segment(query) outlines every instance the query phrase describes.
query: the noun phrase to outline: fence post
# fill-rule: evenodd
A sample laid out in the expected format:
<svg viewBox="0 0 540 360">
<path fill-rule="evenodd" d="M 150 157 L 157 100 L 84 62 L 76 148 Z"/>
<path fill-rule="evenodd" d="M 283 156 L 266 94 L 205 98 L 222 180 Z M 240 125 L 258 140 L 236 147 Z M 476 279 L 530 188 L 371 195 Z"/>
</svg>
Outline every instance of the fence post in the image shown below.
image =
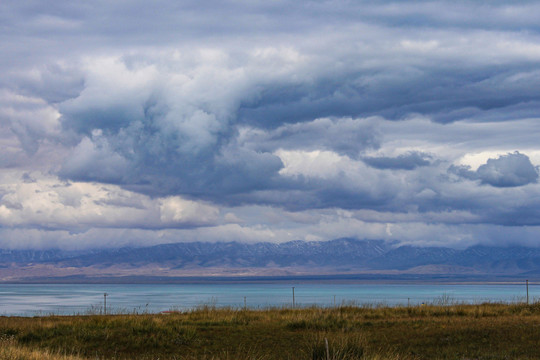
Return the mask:
<svg viewBox="0 0 540 360">
<path fill-rule="evenodd" d="M 528 278 L 526 281 L 526 291 L 527 305 L 529 305 L 529 289 Z"/>
<path fill-rule="evenodd" d="M 104 315 L 108 314 L 107 313 L 107 308 L 106 297 L 109 295 L 106 293 L 104 293 Z"/>
</svg>

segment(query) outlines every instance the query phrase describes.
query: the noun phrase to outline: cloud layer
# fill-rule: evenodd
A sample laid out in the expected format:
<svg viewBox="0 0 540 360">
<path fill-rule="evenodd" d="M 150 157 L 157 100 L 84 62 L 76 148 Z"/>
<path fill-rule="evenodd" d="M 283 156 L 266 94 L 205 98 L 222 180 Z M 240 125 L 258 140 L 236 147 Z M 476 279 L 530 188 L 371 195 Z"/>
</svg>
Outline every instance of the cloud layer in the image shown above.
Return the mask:
<svg viewBox="0 0 540 360">
<path fill-rule="evenodd" d="M 283 241 L 297 239 L 328 239 L 345 236 L 458 246 L 480 242 L 509 243 L 500 234 L 511 234 L 529 245 L 540 226 L 539 144 L 540 74 L 540 7 L 535 1 L 476 3 L 462 1 L 352 2 L 341 1 L 215 2 L 174 1 L 76 4 L 68 1 L 23 3 L 8 0 L 0 4 L 0 46 L 2 51 L 0 89 L 0 217 L 0 247 L 68 246 L 70 237 L 78 247 L 105 245 L 92 239 L 126 236 L 138 240 L 109 240 L 109 244 L 141 244 L 191 240 Z"/>
</svg>

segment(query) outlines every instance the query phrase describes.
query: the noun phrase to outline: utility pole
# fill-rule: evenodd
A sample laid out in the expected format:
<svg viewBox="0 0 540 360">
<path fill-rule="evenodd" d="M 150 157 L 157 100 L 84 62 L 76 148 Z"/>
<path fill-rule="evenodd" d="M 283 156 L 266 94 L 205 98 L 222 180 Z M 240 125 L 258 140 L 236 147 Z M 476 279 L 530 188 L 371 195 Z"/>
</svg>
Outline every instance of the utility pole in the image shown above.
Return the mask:
<svg viewBox="0 0 540 360">
<path fill-rule="evenodd" d="M 104 293 L 104 315 L 108 314 L 107 313 L 107 306 L 106 299 L 108 295 L 107 293 Z"/>
<path fill-rule="evenodd" d="M 293 303 L 293 308 L 295 308 L 295 287 L 292 287 L 292 291 L 293 301 L 292 305 Z"/>
</svg>

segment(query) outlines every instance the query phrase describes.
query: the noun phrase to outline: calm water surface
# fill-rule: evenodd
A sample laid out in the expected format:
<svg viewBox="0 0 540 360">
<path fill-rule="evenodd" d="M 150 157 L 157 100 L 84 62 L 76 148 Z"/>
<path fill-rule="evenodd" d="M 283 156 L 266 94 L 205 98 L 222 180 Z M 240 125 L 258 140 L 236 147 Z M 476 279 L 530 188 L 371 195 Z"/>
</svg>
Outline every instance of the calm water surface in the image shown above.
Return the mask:
<svg viewBox="0 0 540 360">
<path fill-rule="evenodd" d="M 202 305 L 242 307 L 246 304 L 250 308 L 282 307 L 292 305 L 292 286 L 294 286 L 295 298 L 297 306 L 308 306 L 312 305 L 329 306 L 352 303 L 357 304 L 411 305 L 444 301 L 474 303 L 487 302 L 525 302 L 526 290 L 524 285 L 478 285 L 386 284 L 274 284 L 270 283 L 252 284 L 235 284 L 80 284 L 0 284 L 0 315 L 19 316 L 29 316 L 55 314 L 76 314 L 99 313 L 103 308 L 104 293 L 107 293 L 107 307 L 110 312 L 159 312 L 173 309 L 184 310 L 192 309 Z M 529 293 L 531 301 L 540 300 L 540 286 L 530 286 Z"/>
</svg>

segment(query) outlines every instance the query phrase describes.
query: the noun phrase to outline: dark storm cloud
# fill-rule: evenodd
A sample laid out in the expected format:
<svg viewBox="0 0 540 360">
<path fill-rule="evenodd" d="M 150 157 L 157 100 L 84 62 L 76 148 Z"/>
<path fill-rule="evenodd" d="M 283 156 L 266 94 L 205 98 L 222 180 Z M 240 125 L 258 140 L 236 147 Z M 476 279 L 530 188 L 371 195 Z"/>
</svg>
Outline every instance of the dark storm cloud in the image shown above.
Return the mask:
<svg viewBox="0 0 540 360">
<path fill-rule="evenodd" d="M 331 150 L 356 159 L 360 153 L 367 149 L 376 149 L 380 146 L 381 136 L 376 127 L 377 119 L 359 119 L 345 118 L 337 119 L 321 118 L 308 122 L 303 122 L 295 124 L 287 124 L 272 130 L 267 131 L 259 129 L 246 128 L 242 130 L 238 141 L 243 145 L 257 150 L 271 152 L 278 148 L 285 149 L 320 150 Z"/>
<path fill-rule="evenodd" d="M 367 164 L 373 167 L 380 169 L 390 169 L 413 170 L 420 166 L 428 166 L 431 164 L 432 156 L 428 154 L 416 151 L 413 151 L 406 154 L 403 154 L 396 157 L 364 157 L 362 160 Z"/>
<path fill-rule="evenodd" d="M 84 87 L 84 80 L 83 75 L 79 69 L 64 67 L 58 64 L 52 64 L 48 65 L 41 65 L 37 71 L 33 74 L 8 74 L 0 82 L 12 88 L 22 94 L 30 96 L 37 96 L 42 99 L 51 104 L 55 104 L 78 96 Z"/>
<path fill-rule="evenodd" d="M 295 122 L 323 116 L 365 116 L 378 115 L 393 119 L 401 119 L 412 113 L 425 114 L 442 123 L 468 119 L 483 120 L 508 120 L 519 116 L 534 115 L 538 105 L 537 101 L 540 88 L 537 71 L 530 71 L 531 67 L 536 69 L 536 64 L 514 64 L 509 67 L 491 66 L 481 67 L 463 63 L 463 59 L 446 60 L 433 58 L 433 61 L 441 61 L 440 65 L 428 64 L 407 64 L 406 57 L 401 65 L 395 63 L 376 65 L 370 69 L 362 69 L 362 65 L 352 63 L 351 67 L 332 74 L 332 78 L 320 78 L 313 84 L 301 86 L 290 86 L 285 84 L 281 87 L 266 89 L 257 100 L 242 106 L 238 117 L 243 121 L 260 126 L 271 127 L 283 122 Z"/>
<path fill-rule="evenodd" d="M 118 184 L 135 191 L 156 196 L 165 196 L 173 194 L 181 194 L 196 198 L 205 199 L 226 203 L 237 193 L 248 193 L 252 191 L 273 187 L 283 162 L 276 156 L 268 153 L 258 153 L 249 149 L 224 148 L 217 154 L 213 154 L 210 149 L 205 149 L 199 153 L 179 153 L 176 148 L 177 138 L 170 139 L 157 134 L 151 137 L 141 133 L 140 142 L 136 142 L 133 146 L 113 149 L 108 140 L 99 140 L 97 145 L 86 137 L 77 147 L 59 173 L 61 177 L 78 181 L 94 181 Z M 118 144 L 125 140 L 117 138 Z"/>
<path fill-rule="evenodd" d="M 471 171 L 469 166 L 451 166 L 450 171 L 462 177 L 472 180 L 479 180 L 484 184 L 488 184 L 495 187 L 515 187 L 537 182 L 538 178 L 538 167 L 533 166 L 529 158 L 525 155 L 518 152 L 500 156 L 496 159 L 488 159 L 486 164 L 481 165 L 476 171 Z"/>
</svg>

